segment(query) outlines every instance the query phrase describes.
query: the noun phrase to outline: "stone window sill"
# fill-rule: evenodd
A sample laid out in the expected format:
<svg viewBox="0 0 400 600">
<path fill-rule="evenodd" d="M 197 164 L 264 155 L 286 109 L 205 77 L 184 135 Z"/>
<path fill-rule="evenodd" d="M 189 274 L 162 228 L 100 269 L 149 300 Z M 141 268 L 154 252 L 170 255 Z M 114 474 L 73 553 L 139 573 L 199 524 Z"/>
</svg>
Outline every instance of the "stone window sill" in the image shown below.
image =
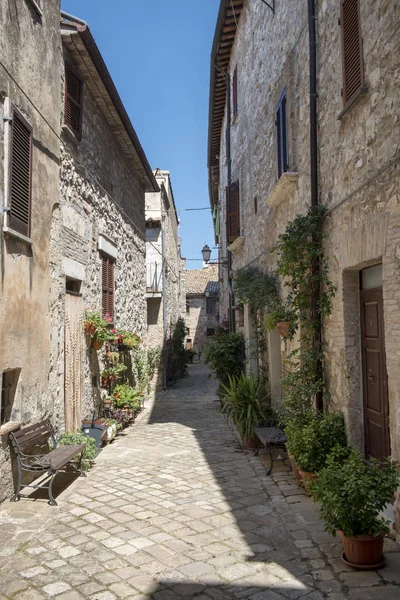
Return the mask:
<svg viewBox="0 0 400 600">
<path fill-rule="evenodd" d="M 6 234 L 11 237 L 14 237 L 20 240 L 25 242 L 26 244 L 31 245 L 33 244 L 33 240 L 22 234 L 4 225 L 3 229 L 3 233 Z"/>
<path fill-rule="evenodd" d="M 269 206 L 274 207 L 286 201 L 295 194 L 298 188 L 298 172 L 284 172 L 281 176 L 275 185 L 268 197 L 267 202 Z"/>
<path fill-rule="evenodd" d="M 78 138 L 75 133 L 71 130 L 69 126 L 64 123 L 62 126 L 62 132 L 66 134 L 69 139 L 77 145 L 79 145 L 80 140 Z"/>
<path fill-rule="evenodd" d="M 232 243 L 228 245 L 227 249 L 231 252 L 236 252 L 240 250 L 244 245 L 245 241 L 245 237 L 243 236 L 238 236 Z"/>
<path fill-rule="evenodd" d="M 16 421 L 9 421 L 11 422 L 4 423 L 0 428 L 0 434 L 1 436 L 5 436 L 14 431 L 16 431 L 20 429 L 22 425 L 22 422 Z"/>
<path fill-rule="evenodd" d="M 360 87 L 353 95 L 345 105 L 342 110 L 337 117 L 337 120 L 341 120 L 349 110 L 352 107 L 362 98 L 365 97 L 368 92 L 368 88 L 366 87 Z"/>
</svg>

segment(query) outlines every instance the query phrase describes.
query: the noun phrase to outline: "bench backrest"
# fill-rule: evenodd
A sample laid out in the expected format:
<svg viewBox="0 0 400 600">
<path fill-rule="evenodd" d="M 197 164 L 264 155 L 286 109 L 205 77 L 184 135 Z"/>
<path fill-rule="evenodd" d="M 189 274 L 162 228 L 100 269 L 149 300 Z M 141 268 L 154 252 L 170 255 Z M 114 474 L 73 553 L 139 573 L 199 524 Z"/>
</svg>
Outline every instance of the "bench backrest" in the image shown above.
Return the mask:
<svg viewBox="0 0 400 600">
<path fill-rule="evenodd" d="M 49 438 L 54 436 L 54 431 L 49 418 L 38 423 L 26 427 L 14 432 L 10 433 L 10 436 L 12 444 L 16 453 L 23 452 L 26 450 L 35 446 L 40 446 L 45 444 L 49 439 Z"/>
</svg>

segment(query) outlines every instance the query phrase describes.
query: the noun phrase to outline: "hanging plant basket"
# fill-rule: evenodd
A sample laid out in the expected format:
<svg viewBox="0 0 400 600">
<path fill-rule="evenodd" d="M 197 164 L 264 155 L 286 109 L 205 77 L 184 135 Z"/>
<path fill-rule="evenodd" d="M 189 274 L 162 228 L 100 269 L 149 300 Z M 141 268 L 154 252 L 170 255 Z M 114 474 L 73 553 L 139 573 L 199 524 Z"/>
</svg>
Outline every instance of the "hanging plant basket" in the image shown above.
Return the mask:
<svg viewBox="0 0 400 600">
<path fill-rule="evenodd" d="M 101 349 L 104 344 L 104 341 L 98 340 L 97 338 L 93 338 L 91 342 L 91 346 L 93 349 L 97 351 Z"/>
<path fill-rule="evenodd" d="M 102 387 L 108 387 L 109 383 L 109 381 L 108 377 L 102 377 Z"/>
<path fill-rule="evenodd" d="M 95 325 L 89 322 L 85 322 L 84 328 L 85 332 L 85 334 L 94 336 L 93 335 L 96 333 L 96 329 L 97 329 Z"/>
<path fill-rule="evenodd" d="M 290 328 L 290 321 L 281 321 L 276 323 L 276 327 L 282 337 L 288 337 Z"/>
</svg>

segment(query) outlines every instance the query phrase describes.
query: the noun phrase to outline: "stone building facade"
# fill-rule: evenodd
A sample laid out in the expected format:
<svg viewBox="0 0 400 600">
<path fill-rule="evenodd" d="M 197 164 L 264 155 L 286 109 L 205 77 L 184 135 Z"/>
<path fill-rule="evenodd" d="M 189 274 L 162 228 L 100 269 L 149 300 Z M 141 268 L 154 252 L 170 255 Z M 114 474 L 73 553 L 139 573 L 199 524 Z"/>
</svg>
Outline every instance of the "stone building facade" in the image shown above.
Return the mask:
<svg viewBox="0 0 400 600">
<path fill-rule="evenodd" d="M 327 209 L 324 225 L 326 255 L 329 262 L 329 275 L 336 287 L 332 313 L 323 324 L 323 340 L 327 363 L 327 379 L 333 407 L 344 412 L 349 441 L 368 454 L 400 458 L 400 390 L 398 341 L 400 300 L 399 235 L 399 92 L 399 8 L 386 0 L 353 2 L 357 45 L 359 71 L 354 79 L 342 59 L 346 41 L 342 26 L 344 16 L 339 0 L 316 0 L 317 66 L 317 113 L 319 200 Z M 221 257 L 228 256 L 228 267 L 221 266 L 221 312 L 229 312 L 234 300 L 230 292 L 235 270 L 251 264 L 269 272 L 274 270 L 276 257 L 273 250 L 278 236 L 296 215 L 305 213 L 311 202 L 310 151 L 309 30 L 307 3 L 297 0 L 290 3 L 276 1 L 274 13 L 265 3 L 239 0 L 222 1 L 212 50 L 208 160 L 211 203 L 221 223 L 218 239 Z M 282 360 L 288 350 L 275 331 L 268 336 L 268 365 L 273 401 L 279 403 Z M 227 241 L 227 212 L 226 187 L 235 184 L 239 199 L 238 224 L 235 238 Z M 282 147 L 281 129 L 282 109 L 284 113 L 286 138 Z M 245 324 L 246 341 L 251 341 L 251 328 Z M 283 146 L 286 162 L 280 169 Z M 397 515 L 397 527 L 400 531 L 400 509 Z M 374 343 L 379 352 L 371 352 Z"/>
<path fill-rule="evenodd" d="M 219 304 L 218 299 L 219 295 L 218 266 L 210 264 L 198 270 L 186 270 L 186 316 L 185 320 L 187 328 L 186 349 L 192 349 L 197 353 L 201 352 L 207 342 L 209 337 L 214 335 L 218 325 L 219 315 Z"/>
<path fill-rule="evenodd" d="M 2 379 L 0 472 L 2 477 L 0 501 L 12 495 L 13 483 L 8 437 L 8 430 L 49 417 L 57 431 L 79 429 L 83 418 L 99 408 L 102 355 L 89 347 L 83 332 L 84 310 L 104 308 L 104 268 L 108 272 L 107 308 L 116 327 L 132 330 L 144 338 L 146 334 L 145 193 L 159 190 L 153 174 L 87 24 L 62 17 L 60 26 L 60 4 L 55 0 L 43 3 L 17 0 L 12 9 L 1 2 L 0 69 L 2 158 L 0 168 L 2 219 L 1 251 L 2 271 L 0 295 L 0 371 Z M 16 50 L 22 43 L 27 52 Z M 11 153 L 11 169 L 6 167 Z"/>
<path fill-rule="evenodd" d="M 156 169 L 154 176 L 161 191 L 146 194 L 146 289 L 147 311 L 147 344 L 152 347 L 163 348 L 166 340 L 171 336 L 175 325 L 179 317 L 185 317 L 186 296 L 185 279 L 185 260 L 181 255 L 181 251 L 179 235 L 179 223 L 169 171 Z M 163 380 L 161 367 L 156 377 L 156 386 L 160 386 Z M 165 272 L 163 277 L 163 267 Z"/>
</svg>

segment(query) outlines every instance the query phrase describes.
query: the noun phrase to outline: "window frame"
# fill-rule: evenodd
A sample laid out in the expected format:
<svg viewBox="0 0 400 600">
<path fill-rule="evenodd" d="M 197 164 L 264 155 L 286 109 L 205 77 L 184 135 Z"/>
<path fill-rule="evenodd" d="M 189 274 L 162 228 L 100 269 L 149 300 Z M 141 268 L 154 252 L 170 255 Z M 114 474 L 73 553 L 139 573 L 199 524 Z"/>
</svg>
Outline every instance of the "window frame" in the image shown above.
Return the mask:
<svg viewBox="0 0 400 600">
<path fill-rule="evenodd" d="M 32 125 L 16 106 L 12 103 L 10 99 L 6 98 L 4 105 L 4 114 L 6 122 L 4 137 L 5 157 L 4 155 L 5 165 L 5 173 L 4 192 L 5 206 L 4 231 L 31 243 L 30 237 L 32 229 L 32 196 L 33 134 L 33 129 Z M 14 133 L 13 132 L 15 119 L 16 117 L 29 132 L 30 136 L 29 151 L 29 187 L 28 210 L 28 222 L 25 228 L 19 228 L 13 225 L 12 196 L 13 158 L 14 155 L 13 144 Z"/>
<path fill-rule="evenodd" d="M 64 97 L 64 113 L 63 124 L 68 130 L 79 142 L 82 138 L 83 107 L 84 103 L 84 82 L 74 66 L 73 66 L 69 60 L 66 60 L 64 64 L 65 66 L 65 74 Z M 67 102 L 69 99 L 73 104 L 78 107 L 80 111 L 79 118 L 79 130 L 76 130 L 71 124 L 67 123 L 66 119 L 67 109 Z M 80 104 L 75 100 L 68 91 L 67 77 L 67 73 L 68 69 L 76 78 L 80 84 Z"/>
<path fill-rule="evenodd" d="M 275 111 L 275 124 L 276 146 L 276 153 L 277 175 L 279 179 L 283 173 L 289 172 L 289 146 L 288 123 L 287 96 L 287 90 L 285 85 L 277 104 Z"/>
<path fill-rule="evenodd" d="M 345 107 L 352 104 L 355 99 L 362 93 L 366 93 L 367 89 L 365 83 L 365 75 L 363 55 L 363 42 L 361 26 L 361 13 L 360 0 L 340 0 L 340 15 L 339 22 L 341 33 L 341 53 L 342 75 L 342 87 L 341 91 L 342 95 L 343 105 Z M 346 72 L 346 48 L 348 49 L 346 43 L 344 25 L 344 4 L 353 1 L 356 6 L 352 6 L 354 15 L 354 8 L 356 8 L 357 14 L 357 27 L 359 38 L 357 50 L 359 57 L 359 61 L 358 63 L 359 69 L 360 84 L 349 96 L 347 92 L 348 74 Z"/>
</svg>

